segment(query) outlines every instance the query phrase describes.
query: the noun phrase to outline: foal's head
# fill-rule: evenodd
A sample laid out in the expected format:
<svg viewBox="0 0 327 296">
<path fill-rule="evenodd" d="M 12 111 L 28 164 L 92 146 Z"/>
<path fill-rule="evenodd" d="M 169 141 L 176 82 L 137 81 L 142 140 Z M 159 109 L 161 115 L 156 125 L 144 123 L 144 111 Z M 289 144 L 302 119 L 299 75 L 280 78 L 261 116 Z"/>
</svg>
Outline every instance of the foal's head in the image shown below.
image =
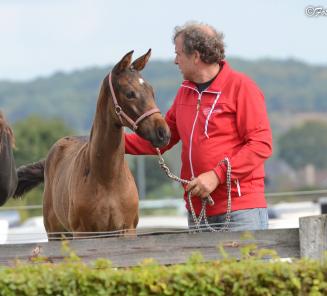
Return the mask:
<svg viewBox="0 0 327 296">
<path fill-rule="evenodd" d="M 132 64 L 131 62 L 133 51 L 126 54 L 117 65 L 116 64 L 108 78 L 110 85 L 110 79 L 112 84 L 111 96 L 116 97 L 116 104 L 114 110 L 117 125 L 126 126 L 132 129 L 139 135 L 149 141 L 156 147 L 162 147 L 168 144 L 170 137 L 170 131 L 168 125 L 155 104 L 153 87 L 143 79 L 139 73 L 145 66 L 151 54 L 151 49 L 146 54 L 137 59 Z M 115 103 L 114 97 L 113 102 Z"/>
</svg>

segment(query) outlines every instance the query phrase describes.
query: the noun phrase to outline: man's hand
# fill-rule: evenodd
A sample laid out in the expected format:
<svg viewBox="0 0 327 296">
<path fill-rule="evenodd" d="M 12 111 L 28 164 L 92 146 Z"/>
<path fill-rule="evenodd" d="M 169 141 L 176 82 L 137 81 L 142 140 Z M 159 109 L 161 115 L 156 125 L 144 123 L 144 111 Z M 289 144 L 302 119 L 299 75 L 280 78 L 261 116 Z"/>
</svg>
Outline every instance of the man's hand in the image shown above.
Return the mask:
<svg viewBox="0 0 327 296">
<path fill-rule="evenodd" d="M 209 171 L 201 174 L 190 182 L 186 187 L 186 191 L 191 193 L 192 196 L 198 196 L 202 198 L 206 198 L 207 197 L 218 187 L 219 183 L 220 183 L 218 178 L 214 171 Z"/>
</svg>

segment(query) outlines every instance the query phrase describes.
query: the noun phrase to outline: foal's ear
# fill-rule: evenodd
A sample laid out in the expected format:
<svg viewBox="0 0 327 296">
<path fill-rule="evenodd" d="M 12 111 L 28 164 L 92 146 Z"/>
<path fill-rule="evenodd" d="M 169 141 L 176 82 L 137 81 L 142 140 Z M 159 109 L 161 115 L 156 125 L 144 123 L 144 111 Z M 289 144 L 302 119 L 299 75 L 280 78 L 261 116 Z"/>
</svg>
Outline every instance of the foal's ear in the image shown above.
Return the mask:
<svg viewBox="0 0 327 296">
<path fill-rule="evenodd" d="M 133 68 L 138 71 L 141 71 L 145 66 L 149 59 L 151 55 L 151 49 L 149 49 L 147 53 L 135 60 L 132 64 L 132 68 Z"/>
<path fill-rule="evenodd" d="M 121 62 L 117 63 L 113 69 L 113 72 L 117 73 L 117 74 L 121 72 L 127 68 L 131 63 L 132 57 L 134 50 L 133 50 L 129 52 L 119 61 Z"/>
</svg>

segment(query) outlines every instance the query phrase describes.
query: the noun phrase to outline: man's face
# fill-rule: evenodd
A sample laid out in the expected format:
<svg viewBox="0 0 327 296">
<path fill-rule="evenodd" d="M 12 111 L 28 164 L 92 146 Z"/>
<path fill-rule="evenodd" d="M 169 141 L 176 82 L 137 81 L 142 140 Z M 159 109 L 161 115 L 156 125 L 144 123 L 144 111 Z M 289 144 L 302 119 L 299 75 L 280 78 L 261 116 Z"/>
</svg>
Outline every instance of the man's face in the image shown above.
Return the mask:
<svg viewBox="0 0 327 296">
<path fill-rule="evenodd" d="M 186 55 L 184 51 L 183 50 L 183 37 L 184 36 L 180 35 L 175 39 L 175 52 L 176 56 L 175 59 L 175 63 L 179 68 L 184 78 L 184 79 L 188 80 L 193 81 L 192 79 L 194 75 L 193 74 L 196 69 L 194 62 L 194 55 Z"/>
</svg>

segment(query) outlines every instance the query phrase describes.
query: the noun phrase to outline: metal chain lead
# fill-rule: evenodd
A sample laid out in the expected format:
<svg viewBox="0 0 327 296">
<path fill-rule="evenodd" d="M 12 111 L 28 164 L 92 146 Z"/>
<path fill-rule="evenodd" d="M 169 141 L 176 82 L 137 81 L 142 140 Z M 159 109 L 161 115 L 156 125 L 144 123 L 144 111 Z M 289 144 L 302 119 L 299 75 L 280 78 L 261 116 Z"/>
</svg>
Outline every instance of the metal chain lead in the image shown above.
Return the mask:
<svg viewBox="0 0 327 296">
<path fill-rule="evenodd" d="M 188 194 L 188 200 L 191 212 L 192 217 L 195 225 L 198 231 L 201 231 L 200 224 L 203 218 L 206 227 L 212 232 L 223 232 L 227 231 L 230 223 L 231 217 L 231 165 L 228 157 L 226 157 L 218 164 L 225 163 L 227 168 L 226 175 L 227 197 L 227 208 L 224 225 L 221 229 L 217 230 L 209 225 L 207 217 L 206 212 L 207 203 L 214 206 L 214 202 L 210 195 L 206 198 L 202 200 L 202 207 L 200 212 L 199 217 L 197 217 L 192 203 L 190 191 Z M 162 156 L 159 148 L 156 148 L 159 159 L 159 164 L 169 178 L 182 184 L 189 184 L 191 181 L 184 179 L 180 178 L 172 173 L 166 164 Z"/>
</svg>

